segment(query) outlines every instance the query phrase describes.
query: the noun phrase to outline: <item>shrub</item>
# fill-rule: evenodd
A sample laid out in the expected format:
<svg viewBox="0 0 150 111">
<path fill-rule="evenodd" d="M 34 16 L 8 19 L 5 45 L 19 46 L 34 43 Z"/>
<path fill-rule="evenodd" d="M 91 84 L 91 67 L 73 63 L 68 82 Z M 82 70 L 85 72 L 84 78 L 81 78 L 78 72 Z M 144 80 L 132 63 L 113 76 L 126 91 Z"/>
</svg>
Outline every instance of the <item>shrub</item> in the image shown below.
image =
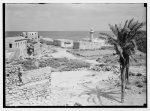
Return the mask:
<svg viewBox="0 0 150 111">
<path fill-rule="evenodd" d="M 58 63 L 55 59 L 45 59 L 47 60 L 43 60 L 38 63 L 40 63 L 39 67 L 44 67 L 49 66 L 53 68 L 57 68 L 60 67 L 59 61 Z"/>
<path fill-rule="evenodd" d="M 137 73 L 136 77 L 137 76 L 142 76 L 142 74 L 141 73 Z"/>
<path fill-rule="evenodd" d="M 28 70 L 31 70 L 36 69 L 36 66 L 35 66 L 33 61 L 26 61 L 24 62 L 23 63 L 23 67 Z"/>
<path fill-rule="evenodd" d="M 142 52 L 146 53 L 147 51 L 147 42 L 146 37 L 147 39 L 146 35 L 146 31 L 142 31 L 142 32 L 137 34 L 136 37 L 136 42 L 138 50 L 140 50 Z"/>
<path fill-rule="evenodd" d="M 75 69 L 84 68 L 82 67 L 86 68 L 89 68 L 90 66 L 90 64 L 88 63 L 77 60 L 69 60 L 69 61 L 65 63 L 63 68 L 61 68 L 61 71 L 70 71 Z"/>
</svg>

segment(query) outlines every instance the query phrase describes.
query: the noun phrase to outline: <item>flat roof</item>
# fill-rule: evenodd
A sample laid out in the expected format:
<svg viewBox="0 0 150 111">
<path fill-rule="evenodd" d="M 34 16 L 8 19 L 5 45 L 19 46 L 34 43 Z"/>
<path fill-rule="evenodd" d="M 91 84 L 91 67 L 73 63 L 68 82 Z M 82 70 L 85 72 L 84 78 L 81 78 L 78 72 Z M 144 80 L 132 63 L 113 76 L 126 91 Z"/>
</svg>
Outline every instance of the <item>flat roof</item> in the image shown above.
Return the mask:
<svg viewBox="0 0 150 111">
<path fill-rule="evenodd" d="M 27 40 L 27 39 L 21 36 L 17 36 L 13 37 L 8 37 L 7 36 L 6 41 L 13 42 L 22 41 L 23 40 Z"/>
<path fill-rule="evenodd" d="M 29 33 L 39 33 L 37 32 L 26 32 Z"/>
<path fill-rule="evenodd" d="M 68 39 L 56 39 L 54 40 L 66 41 L 72 41 L 74 40 Z"/>
<path fill-rule="evenodd" d="M 85 40 L 89 41 L 90 39 L 88 36 L 87 38 L 83 38 L 80 40 Z"/>
<path fill-rule="evenodd" d="M 43 40 L 52 41 L 54 40 L 51 38 L 42 38 Z"/>
</svg>

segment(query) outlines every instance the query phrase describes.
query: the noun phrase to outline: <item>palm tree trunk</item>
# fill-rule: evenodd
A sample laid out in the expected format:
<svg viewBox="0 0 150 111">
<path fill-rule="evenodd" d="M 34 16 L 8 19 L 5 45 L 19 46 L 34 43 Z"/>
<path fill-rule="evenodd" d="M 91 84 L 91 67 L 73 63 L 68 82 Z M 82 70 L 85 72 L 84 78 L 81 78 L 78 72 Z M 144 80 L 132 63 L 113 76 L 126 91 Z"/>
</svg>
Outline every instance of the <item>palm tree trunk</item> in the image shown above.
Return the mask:
<svg viewBox="0 0 150 111">
<path fill-rule="evenodd" d="M 130 66 L 129 61 L 129 57 L 127 57 L 126 60 L 126 82 L 128 85 L 129 81 L 129 64 Z"/>
<path fill-rule="evenodd" d="M 121 102 L 123 103 L 124 102 L 125 92 L 125 74 L 126 70 L 125 69 L 125 65 L 122 65 L 121 72 Z"/>
<path fill-rule="evenodd" d="M 125 76 L 126 72 L 126 68 L 125 59 L 121 57 L 120 58 L 120 63 L 121 77 L 121 102 L 123 103 L 124 102 L 125 90 L 125 84 L 126 80 L 125 82 L 126 77 Z"/>
</svg>

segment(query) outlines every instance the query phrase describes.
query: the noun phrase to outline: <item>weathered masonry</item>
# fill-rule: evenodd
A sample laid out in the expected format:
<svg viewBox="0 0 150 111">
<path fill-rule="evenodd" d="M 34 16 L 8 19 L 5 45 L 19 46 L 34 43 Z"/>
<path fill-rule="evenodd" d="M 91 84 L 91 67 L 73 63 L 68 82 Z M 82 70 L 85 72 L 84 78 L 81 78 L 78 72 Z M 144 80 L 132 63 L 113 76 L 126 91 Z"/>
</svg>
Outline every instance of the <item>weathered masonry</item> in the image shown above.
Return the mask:
<svg viewBox="0 0 150 111">
<path fill-rule="evenodd" d="M 65 39 L 55 39 L 53 42 L 53 43 L 55 46 L 59 46 L 65 48 L 72 48 L 73 46 L 73 40 Z"/>
<path fill-rule="evenodd" d="M 73 49 L 100 49 L 102 46 L 103 45 L 97 42 L 81 41 L 74 41 L 73 44 Z"/>
<path fill-rule="evenodd" d="M 48 45 L 53 45 L 53 39 L 49 38 L 43 38 L 39 40 L 41 41 L 39 42 L 47 44 Z"/>
<path fill-rule="evenodd" d="M 23 32 L 23 37 L 24 37 L 28 39 L 33 41 L 38 42 L 40 37 L 39 38 L 38 32 Z"/>
<path fill-rule="evenodd" d="M 5 44 L 6 52 L 14 52 L 14 53 L 10 55 L 12 56 L 7 58 L 11 59 L 17 59 L 21 57 L 22 58 L 28 57 L 27 56 L 27 39 L 21 36 L 17 36 L 19 37 L 7 37 L 6 40 Z"/>
<path fill-rule="evenodd" d="M 21 36 L 17 36 L 19 37 L 7 37 L 6 40 L 6 47 L 5 45 L 6 50 L 11 50 L 9 51 L 23 48 L 26 48 L 27 44 L 27 39 Z"/>
<path fill-rule="evenodd" d="M 94 49 L 99 49 L 103 46 L 105 45 L 106 40 L 99 38 L 94 38 L 93 34 L 94 32 L 92 28 L 90 31 L 90 38 L 83 38 L 82 40 L 74 41 L 73 44 L 73 49 L 91 49 L 89 50 Z"/>
</svg>

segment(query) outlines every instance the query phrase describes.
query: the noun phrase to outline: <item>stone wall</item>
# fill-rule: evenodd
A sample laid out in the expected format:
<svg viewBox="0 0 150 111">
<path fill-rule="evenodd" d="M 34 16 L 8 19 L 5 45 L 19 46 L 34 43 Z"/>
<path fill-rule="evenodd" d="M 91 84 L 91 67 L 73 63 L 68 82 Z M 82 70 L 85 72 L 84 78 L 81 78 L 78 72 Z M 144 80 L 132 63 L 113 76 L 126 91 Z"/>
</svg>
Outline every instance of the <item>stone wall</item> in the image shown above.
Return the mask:
<svg viewBox="0 0 150 111">
<path fill-rule="evenodd" d="M 53 43 L 55 46 L 59 46 L 65 48 L 73 48 L 73 40 L 63 39 L 55 39 L 53 42 Z"/>
<path fill-rule="evenodd" d="M 74 49 L 99 49 L 103 46 L 101 45 L 103 44 L 95 42 L 81 41 L 76 41 L 75 43 L 74 41 L 73 48 Z"/>
<path fill-rule="evenodd" d="M 30 71 L 24 72 L 22 76 L 22 78 L 23 84 L 17 84 L 19 83 L 18 76 L 18 67 L 20 66 L 15 66 L 9 65 L 11 66 L 7 66 L 6 76 L 5 80 L 6 79 L 5 89 L 6 93 L 6 106 L 22 106 L 39 105 L 37 104 L 41 105 L 41 102 L 44 103 L 43 101 L 46 98 L 50 96 L 51 90 L 51 68 L 49 67 L 47 67 Z M 11 71 L 10 69 L 11 67 Z M 9 73 L 9 77 L 8 75 Z M 46 104 L 42 104 L 44 105 Z"/>
<path fill-rule="evenodd" d="M 61 46 L 61 41 L 56 39 L 56 40 L 53 41 L 53 44 L 56 46 Z"/>
<path fill-rule="evenodd" d="M 19 66 L 21 69 L 21 66 L 19 65 L 6 65 L 5 74 L 5 82 L 6 88 L 8 88 L 16 86 L 19 84 L 18 71 Z"/>
<path fill-rule="evenodd" d="M 34 70 L 31 70 L 24 73 L 22 78 L 23 80 L 23 82 L 24 84 L 33 82 L 40 81 L 46 79 L 50 79 L 51 77 L 51 67 L 45 67 L 43 68 L 38 69 Z"/>
<path fill-rule="evenodd" d="M 39 39 L 38 32 L 27 32 L 27 38 L 34 41 L 38 42 Z"/>
<path fill-rule="evenodd" d="M 38 42 L 39 43 L 35 43 L 34 46 L 34 55 L 36 55 L 41 54 L 42 50 L 42 44 Z"/>
<path fill-rule="evenodd" d="M 43 38 L 39 40 L 41 41 L 39 42 L 47 44 L 48 45 L 53 45 L 53 40 L 48 40 L 44 38 Z"/>
<path fill-rule="evenodd" d="M 9 41 L 9 37 L 7 40 L 6 38 L 5 46 L 6 50 L 11 51 L 13 51 L 17 49 L 25 49 L 27 45 L 27 40 L 25 39 L 20 38 L 22 37 L 19 38 L 18 36 L 18 40 L 15 40 L 15 37 L 13 41 L 13 36 L 11 41 L 10 39 Z M 11 44 L 11 48 L 10 46 Z"/>
<path fill-rule="evenodd" d="M 14 87 L 13 89 L 9 90 L 6 91 L 6 106 L 32 106 L 43 105 L 43 106 L 49 103 L 47 101 L 45 104 L 45 99 L 46 101 L 49 97 L 50 98 L 51 91 L 50 87 L 51 88 L 49 83 L 50 83 L 49 81 L 45 81 L 41 83 L 31 84 L 23 86 Z"/>
</svg>

